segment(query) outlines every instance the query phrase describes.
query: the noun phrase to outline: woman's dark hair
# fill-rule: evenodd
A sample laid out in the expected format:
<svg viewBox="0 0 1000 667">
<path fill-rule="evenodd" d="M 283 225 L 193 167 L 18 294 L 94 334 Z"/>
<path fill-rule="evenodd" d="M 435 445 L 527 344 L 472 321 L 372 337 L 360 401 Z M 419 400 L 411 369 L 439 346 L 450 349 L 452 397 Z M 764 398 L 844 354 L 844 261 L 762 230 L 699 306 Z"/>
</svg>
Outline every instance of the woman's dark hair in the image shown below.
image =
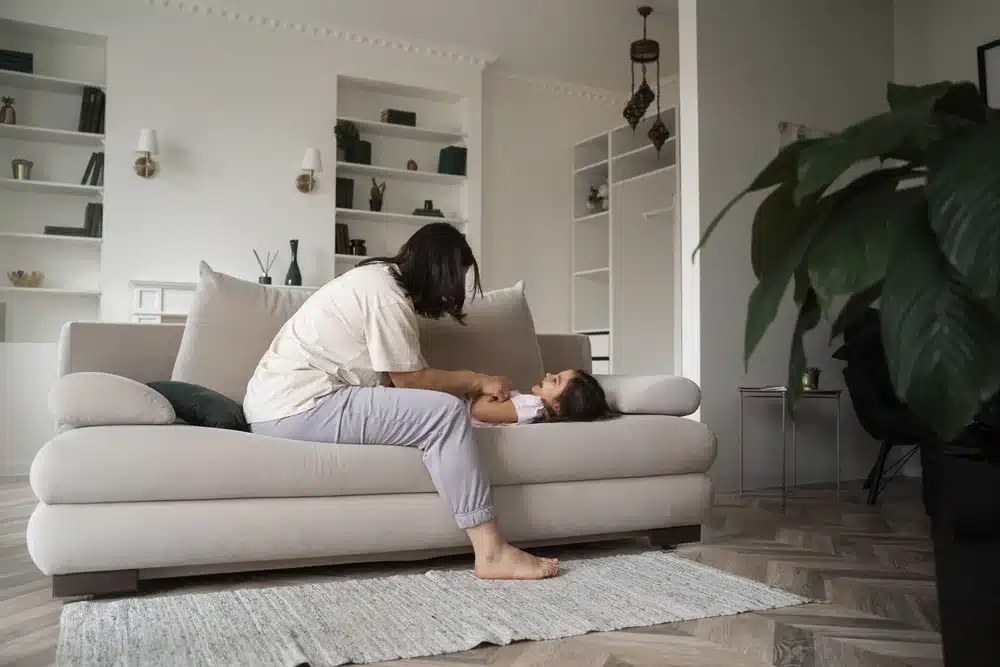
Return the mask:
<svg viewBox="0 0 1000 667">
<path fill-rule="evenodd" d="M 459 322 L 464 322 L 464 308 L 466 296 L 466 277 L 470 268 L 473 272 L 473 295 L 482 293 L 479 267 L 465 236 L 450 224 L 439 222 L 424 225 L 406 241 L 394 257 L 374 257 L 361 262 L 359 266 L 377 263 L 389 264 L 397 282 L 412 301 L 416 312 L 421 316 L 436 319 L 449 315 Z"/>
<path fill-rule="evenodd" d="M 558 421 L 588 422 L 606 417 L 610 411 L 603 388 L 594 376 L 582 370 L 576 370 L 573 377 L 566 385 L 559 397 L 559 405 L 556 416 Z"/>
</svg>

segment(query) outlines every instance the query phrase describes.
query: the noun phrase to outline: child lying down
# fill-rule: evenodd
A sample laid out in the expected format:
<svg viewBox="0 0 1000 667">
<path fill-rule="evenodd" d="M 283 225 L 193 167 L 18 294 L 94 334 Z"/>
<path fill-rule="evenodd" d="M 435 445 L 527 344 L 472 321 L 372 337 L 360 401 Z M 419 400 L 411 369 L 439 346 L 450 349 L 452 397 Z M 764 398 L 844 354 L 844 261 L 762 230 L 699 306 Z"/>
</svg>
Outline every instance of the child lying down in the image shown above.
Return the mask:
<svg viewBox="0 0 1000 667">
<path fill-rule="evenodd" d="M 472 421 L 478 425 L 523 424 L 545 421 L 593 421 L 605 416 L 609 411 L 604 390 L 593 376 L 583 371 L 570 369 L 556 374 L 546 374 L 540 383 L 534 386 L 530 395 L 514 391 L 508 400 L 501 401 L 492 396 L 482 395 L 469 400 Z"/>
</svg>

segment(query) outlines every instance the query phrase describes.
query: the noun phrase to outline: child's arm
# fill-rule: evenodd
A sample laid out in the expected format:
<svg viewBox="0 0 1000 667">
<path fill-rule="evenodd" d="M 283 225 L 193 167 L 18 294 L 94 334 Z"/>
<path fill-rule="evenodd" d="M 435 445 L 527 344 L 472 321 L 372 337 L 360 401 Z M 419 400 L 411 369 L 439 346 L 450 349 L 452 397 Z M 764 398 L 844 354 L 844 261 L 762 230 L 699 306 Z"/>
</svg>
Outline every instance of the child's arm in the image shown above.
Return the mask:
<svg viewBox="0 0 1000 667">
<path fill-rule="evenodd" d="M 512 400 L 499 401 L 494 396 L 482 395 L 473 400 L 471 408 L 471 414 L 473 418 L 481 422 L 491 424 L 516 424 L 518 420 L 517 410 Z"/>
</svg>

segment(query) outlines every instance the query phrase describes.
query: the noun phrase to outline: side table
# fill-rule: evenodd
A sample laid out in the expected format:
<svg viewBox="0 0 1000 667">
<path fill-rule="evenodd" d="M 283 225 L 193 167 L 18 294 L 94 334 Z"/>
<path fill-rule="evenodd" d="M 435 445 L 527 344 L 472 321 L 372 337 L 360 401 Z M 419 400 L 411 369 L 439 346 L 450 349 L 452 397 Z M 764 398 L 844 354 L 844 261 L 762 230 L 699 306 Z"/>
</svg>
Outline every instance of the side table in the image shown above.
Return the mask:
<svg viewBox="0 0 1000 667">
<path fill-rule="evenodd" d="M 791 460 L 792 472 L 791 487 L 786 486 L 787 435 L 789 416 L 785 400 L 787 392 L 786 387 L 740 387 L 739 458 L 739 495 L 743 495 L 744 465 L 744 408 L 746 400 L 755 398 L 770 399 L 780 399 L 782 407 L 782 448 L 782 466 L 781 496 L 783 501 L 796 488 L 796 428 L 794 420 L 791 420 Z M 820 390 L 805 390 L 802 395 L 802 400 L 832 399 L 836 404 L 836 480 L 837 498 L 840 499 L 841 485 L 840 475 L 841 471 L 841 389 Z"/>
</svg>

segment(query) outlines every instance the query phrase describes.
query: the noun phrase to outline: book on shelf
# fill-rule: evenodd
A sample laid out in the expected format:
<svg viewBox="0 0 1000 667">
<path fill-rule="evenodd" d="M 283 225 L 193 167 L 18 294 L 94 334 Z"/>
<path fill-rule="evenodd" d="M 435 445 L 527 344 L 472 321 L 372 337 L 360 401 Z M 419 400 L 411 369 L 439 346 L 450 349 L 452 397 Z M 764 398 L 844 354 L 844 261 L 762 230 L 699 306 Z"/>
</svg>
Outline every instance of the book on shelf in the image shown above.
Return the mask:
<svg viewBox="0 0 1000 667">
<path fill-rule="evenodd" d="M 78 131 L 89 133 L 103 133 L 106 95 L 103 91 L 95 87 L 84 87 L 83 92 L 78 127 Z"/>
<path fill-rule="evenodd" d="M 103 185 L 104 157 L 104 152 L 95 152 L 92 153 L 83 177 L 81 181 L 81 185 L 90 185 L 94 186 Z"/>
<path fill-rule="evenodd" d="M 48 225 L 47 225 L 44 228 L 44 234 L 47 235 L 65 236 L 80 237 L 89 237 L 89 235 L 84 228 Z"/>
</svg>

